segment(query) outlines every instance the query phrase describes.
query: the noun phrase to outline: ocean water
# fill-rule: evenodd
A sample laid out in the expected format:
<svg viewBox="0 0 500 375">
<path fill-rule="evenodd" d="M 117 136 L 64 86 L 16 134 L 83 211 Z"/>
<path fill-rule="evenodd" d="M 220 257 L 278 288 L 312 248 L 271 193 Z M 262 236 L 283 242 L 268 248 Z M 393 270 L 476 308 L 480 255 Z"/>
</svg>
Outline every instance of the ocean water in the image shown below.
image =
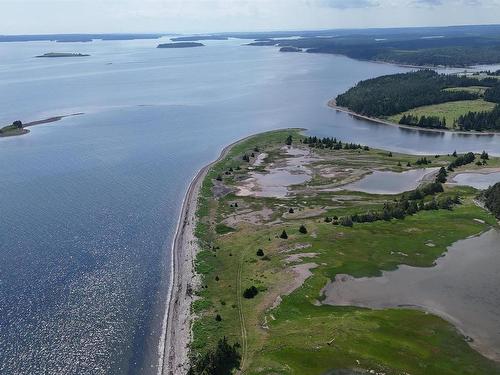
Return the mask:
<svg viewBox="0 0 500 375">
<path fill-rule="evenodd" d="M 223 146 L 244 136 L 266 130 L 289 127 L 305 127 L 315 134 L 397 151 L 424 153 L 442 153 L 485 150 L 494 155 L 500 155 L 500 137 L 451 135 L 410 130 L 360 121 L 326 107 L 326 102 L 361 79 L 408 70 L 400 67 L 351 60 L 342 56 L 280 53 L 275 48 L 242 46 L 244 40 L 208 41 L 206 47 L 190 49 L 156 49 L 156 40 L 137 40 L 82 43 L 29 42 L 23 43 L 0 43 L 0 125 L 19 119 L 24 122 L 79 112 L 84 114 L 53 123 L 33 127 L 27 136 L 0 139 L 0 374 L 117 374 L 156 373 L 158 343 L 170 273 L 170 247 L 185 190 L 198 169 L 216 157 Z M 56 59 L 36 59 L 32 57 L 49 52 L 87 52 L 91 57 Z"/>
</svg>

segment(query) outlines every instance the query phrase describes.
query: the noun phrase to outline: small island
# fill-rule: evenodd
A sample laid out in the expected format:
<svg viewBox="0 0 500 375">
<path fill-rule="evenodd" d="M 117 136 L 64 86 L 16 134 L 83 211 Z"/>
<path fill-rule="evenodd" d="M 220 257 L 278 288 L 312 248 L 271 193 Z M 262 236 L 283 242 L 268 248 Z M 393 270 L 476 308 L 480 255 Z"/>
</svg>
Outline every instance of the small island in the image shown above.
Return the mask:
<svg viewBox="0 0 500 375">
<path fill-rule="evenodd" d="M 301 52 L 304 51 L 300 48 L 295 47 L 291 46 L 283 46 L 285 47 L 281 47 L 279 51 L 282 52 Z"/>
<path fill-rule="evenodd" d="M 156 47 L 159 48 L 186 48 L 199 47 L 206 46 L 202 43 L 196 42 L 180 42 L 176 43 L 166 43 L 160 44 Z"/>
<path fill-rule="evenodd" d="M 25 129 L 23 124 L 20 120 L 16 120 L 10 125 L 5 126 L 1 128 L 0 129 L 0 137 L 3 137 L 12 136 L 25 134 L 29 132 L 29 130 Z"/>
<path fill-rule="evenodd" d="M 67 115 L 61 116 L 55 116 L 39 120 L 29 122 L 25 123 L 19 120 L 14 121 L 11 125 L 8 125 L 0 128 L 0 137 L 6 137 L 22 135 L 26 134 L 30 132 L 27 128 L 33 126 L 55 122 L 62 120 L 64 118 L 74 116 L 82 115 L 84 113 L 78 112 L 80 113 L 75 113 Z"/>
<path fill-rule="evenodd" d="M 37 58 L 54 58 L 73 57 L 86 57 L 90 56 L 89 54 L 75 53 L 58 53 L 53 52 L 49 53 L 46 53 L 42 55 L 34 56 Z"/>
</svg>

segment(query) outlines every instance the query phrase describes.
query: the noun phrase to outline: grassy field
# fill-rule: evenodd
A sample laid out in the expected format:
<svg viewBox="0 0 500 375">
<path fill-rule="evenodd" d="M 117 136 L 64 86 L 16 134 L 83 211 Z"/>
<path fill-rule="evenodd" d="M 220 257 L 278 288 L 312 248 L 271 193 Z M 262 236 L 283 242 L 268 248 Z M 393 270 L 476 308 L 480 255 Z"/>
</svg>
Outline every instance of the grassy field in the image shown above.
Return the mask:
<svg viewBox="0 0 500 375">
<path fill-rule="evenodd" d="M 345 273 L 358 277 L 380 275 L 381 271 L 395 269 L 398 265 L 429 266 L 455 241 L 480 232 L 497 223 L 490 214 L 473 204 L 474 190 L 469 188 L 446 188 L 444 195 L 461 195 L 463 204 L 451 210 L 424 211 L 401 220 L 382 221 L 355 225 L 351 228 L 333 225 L 323 220 L 325 216 L 352 214 L 382 207 L 384 202 L 395 197 L 339 191 L 335 192 L 312 193 L 320 184 L 327 184 L 326 178 L 315 176 L 322 167 L 317 160 L 313 165 L 315 177 L 303 187 L 308 193 L 300 193 L 288 199 L 241 197 L 230 194 L 217 198 L 211 193 L 215 178 L 221 175 L 226 186 L 234 188 L 256 168 L 242 161 L 242 154 L 267 152 L 266 164 L 281 162 L 284 157 L 280 151 L 288 134 L 292 134 L 296 143 L 302 137 L 297 130 L 263 133 L 235 146 L 226 158 L 215 165 L 204 180 L 199 202 L 197 234 L 202 249 L 197 258 L 196 269 L 202 277 L 202 287 L 196 292 L 199 298 L 192 307 L 197 318 L 193 327 L 192 357 L 196 357 L 214 346 L 219 338 L 226 335 L 231 343 L 239 342 L 242 356 L 241 372 L 247 374 L 324 374 L 334 369 L 357 369 L 372 370 L 388 374 L 500 374 L 500 368 L 470 348 L 453 326 L 440 318 L 415 310 L 396 309 L 378 310 L 321 305 L 321 290 L 336 274 Z M 414 163 L 417 157 L 378 150 L 317 150 L 317 156 L 328 158 L 327 164 L 343 169 L 366 169 L 371 165 L 390 170 L 404 170 L 407 162 Z M 255 223 L 242 221 L 228 226 L 226 219 L 231 216 L 251 212 L 263 212 L 267 209 L 271 212 L 268 217 Z M 290 288 L 299 277 L 291 269 L 292 265 L 311 263 L 311 276 L 295 289 Z M 290 261 L 290 254 L 315 253 L 315 257 L 302 262 Z M 250 286 L 256 286 L 260 293 L 253 299 L 242 298 L 243 291 Z M 439 157 L 429 156 L 435 166 L 446 165 L 453 157 L 444 155 Z M 300 213 L 309 212 L 318 210 L 316 215 L 300 217 Z M 278 236 L 285 228 L 289 239 L 282 239 Z M 309 233 L 301 234 L 298 229 L 303 223 Z M 404 250 L 406 257 L 396 251 L 395 247 Z M 263 249 L 264 256 L 257 256 L 257 249 Z M 498 159 L 491 159 L 491 165 L 498 165 Z M 287 212 L 291 206 L 295 209 L 294 215 Z M 435 247 L 425 246 L 431 240 Z"/>
<path fill-rule="evenodd" d="M 462 115 L 464 115 L 471 111 L 474 112 L 490 111 L 494 108 L 495 103 L 488 102 L 481 99 L 470 101 L 458 101 L 420 107 L 389 117 L 388 120 L 395 123 L 398 123 L 402 116 L 410 114 L 419 116 L 436 116 L 442 118 L 446 118 L 447 127 L 451 129 L 455 121 Z"/>
</svg>

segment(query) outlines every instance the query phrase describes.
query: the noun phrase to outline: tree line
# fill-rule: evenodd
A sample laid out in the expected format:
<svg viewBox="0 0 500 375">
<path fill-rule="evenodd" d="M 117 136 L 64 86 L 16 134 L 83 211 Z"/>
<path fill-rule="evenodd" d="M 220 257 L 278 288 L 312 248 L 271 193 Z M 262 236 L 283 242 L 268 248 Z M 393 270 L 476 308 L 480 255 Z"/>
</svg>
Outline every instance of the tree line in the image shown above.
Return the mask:
<svg viewBox="0 0 500 375">
<path fill-rule="evenodd" d="M 303 143 L 308 145 L 313 148 L 328 149 L 340 150 L 341 149 L 362 149 L 368 151 L 370 147 L 366 146 L 362 146 L 361 144 L 349 143 L 344 143 L 336 138 L 325 137 L 323 138 L 319 138 L 315 136 L 311 137 L 304 138 Z"/>
<path fill-rule="evenodd" d="M 241 360 L 241 356 L 239 352 L 240 345 L 236 343 L 232 345 L 229 344 L 226 337 L 224 337 L 218 341 L 217 346 L 213 349 L 208 351 L 200 357 L 191 360 L 192 364 L 188 371 L 188 375 L 229 375 L 233 373 L 233 370 L 239 368 Z"/>
<path fill-rule="evenodd" d="M 498 103 L 492 111 L 473 112 L 469 112 L 466 114 L 459 117 L 456 122 L 456 126 L 461 130 L 470 131 L 470 130 L 479 131 L 486 131 L 484 130 L 496 131 L 500 130 L 500 106 Z"/>
<path fill-rule="evenodd" d="M 462 130 L 468 131 L 471 130 L 478 131 L 491 130 L 495 131 L 500 129 L 500 81 L 496 80 L 495 84 L 487 89 L 484 94 L 484 99 L 490 102 L 497 103 L 492 111 L 471 112 L 471 111 L 464 115 L 462 115 L 456 120 L 455 126 Z"/>
<path fill-rule="evenodd" d="M 494 214 L 497 219 L 500 219 L 500 182 L 494 185 L 489 187 L 482 195 L 486 207 Z"/>
<path fill-rule="evenodd" d="M 411 114 L 403 115 L 399 121 L 399 124 L 415 126 L 425 128 L 446 129 L 446 118 L 441 118 L 437 116 L 419 116 Z"/>
<path fill-rule="evenodd" d="M 407 216 L 413 215 L 420 211 L 427 210 L 433 210 L 444 209 L 451 210 L 453 206 L 460 203 L 460 199 L 458 195 L 452 198 L 448 196 L 436 198 L 434 196 L 435 195 L 444 191 L 442 184 L 438 181 L 424 185 L 424 186 L 403 194 L 401 198 L 392 202 L 385 202 L 381 210 L 375 210 L 364 213 L 341 217 L 339 220 L 340 225 L 347 226 L 351 226 L 355 223 L 364 223 L 384 220 L 389 221 L 392 219 L 403 219 Z M 429 196 L 433 196 L 431 200 L 427 201 L 424 199 Z"/>
<path fill-rule="evenodd" d="M 460 155 L 456 156 L 455 160 L 452 161 L 448 166 L 448 170 L 453 171 L 454 168 L 462 166 L 468 164 L 472 163 L 475 159 L 475 157 L 474 153 L 470 152 L 467 153 L 463 155 Z M 456 153 L 453 154 L 456 155 Z"/>
</svg>

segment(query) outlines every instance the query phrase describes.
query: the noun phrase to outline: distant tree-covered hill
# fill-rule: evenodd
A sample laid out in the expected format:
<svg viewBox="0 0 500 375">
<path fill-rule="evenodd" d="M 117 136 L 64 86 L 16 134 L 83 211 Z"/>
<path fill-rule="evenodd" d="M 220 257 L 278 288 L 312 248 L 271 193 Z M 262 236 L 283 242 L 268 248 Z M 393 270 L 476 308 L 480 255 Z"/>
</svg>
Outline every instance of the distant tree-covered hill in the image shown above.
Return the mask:
<svg viewBox="0 0 500 375">
<path fill-rule="evenodd" d="M 299 48 L 311 53 L 320 53 L 341 54 L 356 59 L 380 61 L 402 64 L 421 66 L 443 66 L 466 67 L 471 65 L 500 63 L 500 25 L 485 25 L 481 26 L 469 26 L 422 28 L 377 29 L 351 30 L 335 30 L 316 32 L 289 32 L 285 34 L 273 33 L 243 34 L 244 38 L 250 36 L 271 39 L 265 42 L 260 41 L 249 45 L 262 46 L 289 46 Z M 282 39 L 282 37 L 298 36 L 298 39 Z"/>
<path fill-rule="evenodd" d="M 165 49 L 186 48 L 199 47 L 205 46 L 204 44 L 197 42 L 177 42 L 173 43 L 167 43 L 159 44 L 156 48 Z"/>
</svg>

